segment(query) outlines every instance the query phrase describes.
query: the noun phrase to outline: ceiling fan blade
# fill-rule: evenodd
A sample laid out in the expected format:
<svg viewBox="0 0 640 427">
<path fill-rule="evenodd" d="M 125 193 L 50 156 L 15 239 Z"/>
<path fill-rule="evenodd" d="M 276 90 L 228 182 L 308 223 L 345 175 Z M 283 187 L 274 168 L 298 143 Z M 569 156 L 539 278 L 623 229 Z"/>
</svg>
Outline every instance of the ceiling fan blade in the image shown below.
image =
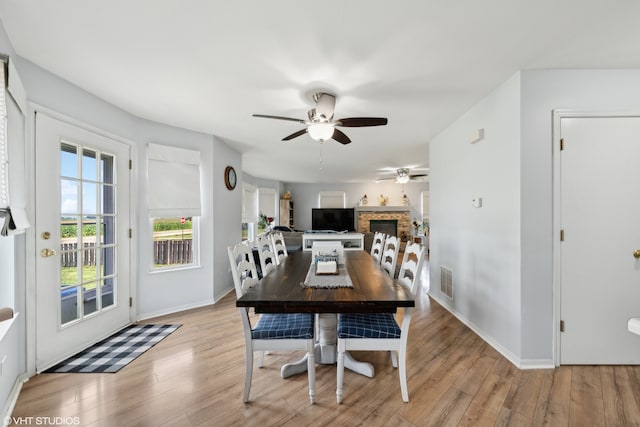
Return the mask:
<svg viewBox="0 0 640 427">
<path fill-rule="evenodd" d="M 325 93 L 322 92 L 314 94 L 314 99 L 316 103 L 315 111 L 318 116 L 323 115 L 328 121 L 332 120 L 334 114 L 335 106 L 335 96 Z"/>
<path fill-rule="evenodd" d="M 341 131 L 335 128 L 334 127 L 334 132 L 332 136 L 332 138 L 340 143 L 345 145 L 351 143 L 351 141 L 349 137 Z"/>
<path fill-rule="evenodd" d="M 420 178 L 428 176 L 428 174 L 412 174 L 411 176 L 410 174 L 410 179 L 413 179 Z"/>
<path fill-rule="evenodd" d="M 263 118 L 274 119 L 292 121 L 300 123 L 306 123 L 305 120 L 298 119 L 286 117 L 269 115 L 255 114 L 253 114 L 253 117 Z"/>
<path fill-rule="evenodd" d="M 282 141 L 287 141 L 293 139 L 306 133 L 307 133 L 307 128 L 306 128 L 289 135 L 282 139 Z"/>
<path fill-rule="evenodd" d="M 352 118 L 344 118 L 336 120 L 335 126 L 352 127 L 359 127 L 376 126 L 387 125 L 387 118 L 361 117 L 356 117 Z"/>
</svg>

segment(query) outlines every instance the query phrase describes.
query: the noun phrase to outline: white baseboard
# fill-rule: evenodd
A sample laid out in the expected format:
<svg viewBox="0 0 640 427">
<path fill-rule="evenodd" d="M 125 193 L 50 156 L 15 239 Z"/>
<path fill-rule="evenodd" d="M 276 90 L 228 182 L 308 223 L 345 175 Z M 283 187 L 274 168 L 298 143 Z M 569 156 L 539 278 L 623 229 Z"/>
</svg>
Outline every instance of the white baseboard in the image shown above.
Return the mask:
<svg viewBox="0 0 640 427">
<path fill-rule="evenodd" d="M 28 376 L 24 373 L 17 377 L 15 382 L 9 395 L 0 413 L 0 420 L 2 420 L 2 426 L 5 427 L 7 426 L 16 403 L 23 385 L 23 384 L 29 380 Z"/>
<path fill-rule="evenodd" d="M 472 322 L 454 310 L 443 300 L 429 291 L 428 295 L 470 329 L 519 369 L 546 369 L 555 368 L 554 362 L 550 359 L 521 359 L 492 338 L 483 331 Z"/>
<path fill-rule="evenodd" d="M 173 307 L 153 312 L 147 313 L 142 314 L 137 316 L 137 321 L 158 317 L 196 308 L 198 308 L 214 304 L 216 301 L 208 299 L 206 300 L 191 304 L 187 304 Z"/>
</svg>

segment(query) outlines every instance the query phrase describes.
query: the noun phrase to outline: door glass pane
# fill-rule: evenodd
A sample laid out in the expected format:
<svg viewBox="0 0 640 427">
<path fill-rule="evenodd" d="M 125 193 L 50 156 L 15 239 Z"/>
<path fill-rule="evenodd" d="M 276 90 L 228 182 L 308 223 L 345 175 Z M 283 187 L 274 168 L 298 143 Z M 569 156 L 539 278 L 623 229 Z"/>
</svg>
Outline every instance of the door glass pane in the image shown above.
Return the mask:
<svg viewBox="0 0 640 427">
<path fill-rule="evenodd" d="M 114 278 L 110 277 L 112 278 L 107 278 L 103 280 L 101 288 L 101 294 L 102 308 L 108 307 L 114 304 Z"/>
<path fill-rule="evenodd" d="M 83 149 L 82 166 L 82 177 L 84 180 L 97 181 L 98 177 L 96 167 L 97 169 L 96 152 L 85 148 Z"/>
<path fill-rule="evenodd" d="M 116 221 L 114 216 L 103 216 L 102 219 L 102 240 L 103 244 L 114 244 L 116 241 Z"/>
<path fill-rule="evenodd" d="M 89 284 L 83 285 L 83 313 L 85 316 L 90 314 L 96 312 L 99 308 L 96 292 L 97 288 L 97 282 L 93 282 Z"/>
<path fill-rule="evenodd" d="M 82 187 L 82 195 L 83 199 L 82 204 L 82 214 L 97 214 L 98 212 L 97 206 L 98 200 L 98 185 L 91 183 L 83 182 Z"/>
<path fill-rule="evenodd" d="M 102 165 L 101 170 L 101 177 L 100 181 L 107 184 L 114 184 L 114 157 L 103 153 L 101 156 Z"/>
<path fill-rule="evenodd" d="M 60 159 L 61 165 L 61 176 L 65 177 L 74 178 L 78 178 L 78 169 L 77 165 L 78 163 L 77 148 L 75 146 L 63 143 L 61 145 Z"/>
<path fill-rule="evenodd" d="M 95 281 L 98 277 L 98 271 L 97 266 L 99 262 L 97 258 L 97 252 L 94 243 L 84 243 L 82 261 L 82 283 L 86 283 L 90 281 Z"/>
<path fill-rule="evenodd" d="M 61 201 L 60 210 L 62 215 L 69 214 L 78 214 L 79 202 L 78 204 L 79 190 L 79 184 L 76 180 L 71 180 L 61 179 Z"/>
<path fill-rule="evenodd" d="M 78 306 L 77 304 L 78 298 L 77 296 L 78 288 L 74 286 L 68 287 L 63 286 L 61 289 L 61 324 L 64 324 L 74 320 L 78 319 Z"/>
<path fill-rule="evenodd" d="M 83 218 L 82 233 L 82 241 L 85 243 L 100 244 L 104 243 L 104 224 L 100 223 L 102 217 L 88 216 Z"/>
<path fill-rule="evenodd" d="M 111 185 L 102 185 L 102 214 L 115 214 L 115 187 Z"/>
<path fill-rule="evenodd" d="M 77 265 L 77 261 L 78 251 L 73 251 L 64 254 L 66 259 L 69 266 L 63 266 L 61 269 L 61 273 L 60 282 L 62 287 L 70 285 L 75 285 L 79 283 L 79 268 Z"/>
<path fill-rule="evenodd" d="M 115 247 L 104 247 L 102 250 L 101 264 L 100 273 L 101 277 L 110 276 L 116 274 L 115 267 L 115 258 L 114 260 L 115 252 Z"/>
</svg>

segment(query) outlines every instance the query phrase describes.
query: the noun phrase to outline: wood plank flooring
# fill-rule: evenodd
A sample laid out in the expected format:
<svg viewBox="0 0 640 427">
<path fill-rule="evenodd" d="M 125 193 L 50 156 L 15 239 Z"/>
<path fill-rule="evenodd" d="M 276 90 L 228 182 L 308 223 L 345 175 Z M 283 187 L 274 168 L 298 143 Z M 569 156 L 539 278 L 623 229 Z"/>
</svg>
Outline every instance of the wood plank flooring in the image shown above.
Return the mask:
<svg viewBox="0 0 640 427">
<path fill-rule="evenodd" d="M 225 426 L 229 425 L 288 426 L 364 425 L 377 426 L 621 426 L 640 425 L 640 366 L 568 366 L 547 370 L 519 370 L 434 301 L 427 298 L 428 274 L 426 264 L 409 337 L 407 370 L 410 403 L 402 403 L 397 371 L 392 368 L 388 354 L 380 352 L 352 352 L 356 358 L 374 363 L 376 375 L 370 379 L 345 370 L 344 403 L 337 406 L 335 399 L 335 366 L 317 365 L 316 404 L 311 406 L 308 399 L 306 374 L 285 380 L 279 377 L 280 365 L 299 358 L 303 353 L 276 352 L 266 355 L 264 369 L 255 368 L 249 404 L 244 404 L 241 399 L 244 379 L 244 345 L 240 318 L 235 307 L 235 293 L 230 293 L 216 305 L 153 319 L 148 323 L 182 323 L 182 327 L 116 374 L 41 374 L 30 379 L 23 388 L 13 412 L 12 417 L 78 417 L 81 426 Z"/>
</svg>

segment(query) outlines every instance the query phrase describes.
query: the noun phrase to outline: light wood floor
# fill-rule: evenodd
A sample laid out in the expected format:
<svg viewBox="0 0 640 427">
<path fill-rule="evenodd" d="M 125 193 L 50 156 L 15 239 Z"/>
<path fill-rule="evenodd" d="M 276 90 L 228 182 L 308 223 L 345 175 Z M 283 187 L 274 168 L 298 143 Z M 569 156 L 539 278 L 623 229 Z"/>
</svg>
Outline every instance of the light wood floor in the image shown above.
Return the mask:
<svg viewBox="0 0 640 427">
<path fill-rule="evenodd" d="M 306 374 L 285 380 L 279 377 L 279 366 L 302 355 L 288 352 L 265 355 L 265 368 L 254 370 L 250 404 L 241 402 L 244 374 L 244 346 L 240 321 L 233 292 L 214 306 L 189 311 L 156 319 L 149 322 L 182 323 L 181 328 L 116 374 L 41 374 L 30 379 L 24 386 L 13 413 L 13 417 L 78 417 L 81 426 L 216 426 L 239 425 L 277 426 L 326 425 L 408 426 L 419 425 L 477 426 L 565 426 L 615 426 L 640 425 L 640 366 L 580 366 L 546 370 L 519 370 L 445 310 L 425 295 L 427 275 L 425 270 L 409 337 L 408 372 L 409 404 L 401 401 L 397 370 L 392 369 L 388 353 L 352 352 L 356 358 L 374 363 L 376 373 L 373 380 L 345 370 L 344 400 L 342 406 L 335 403 L 335 366 L 317 365 L 316 404 L 311 406 L 308 399 Z"/>
</svg>

